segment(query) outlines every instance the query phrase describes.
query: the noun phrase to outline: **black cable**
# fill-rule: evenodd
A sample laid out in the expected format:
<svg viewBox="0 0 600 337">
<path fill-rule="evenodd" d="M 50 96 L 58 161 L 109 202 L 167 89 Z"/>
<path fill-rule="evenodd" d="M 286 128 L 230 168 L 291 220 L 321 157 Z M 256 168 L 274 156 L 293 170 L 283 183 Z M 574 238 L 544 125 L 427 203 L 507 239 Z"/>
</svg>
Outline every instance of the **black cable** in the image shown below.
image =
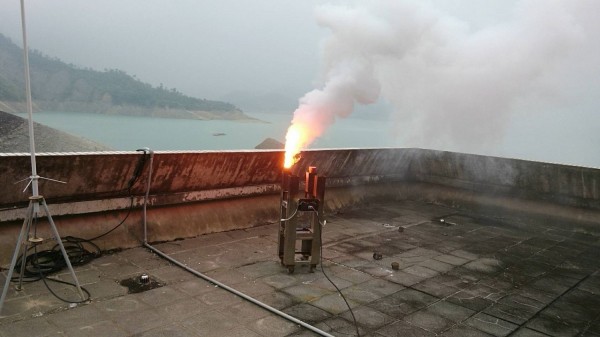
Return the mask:
<svg viewBox="0 0 600 337">
<path fill-rule="evenodd" d="M 320 258 L 321 270 L 323 274 L 329 282 L 333 285 L 344 301 L 348 308 L 352 317 L 356 331 L 357 337 L 360 337 L 359 328 L 355 316 L 351 307 L 342 292 L 337 286 L 329 277 L 325 272 L 323 262 L 323 250 L 322 233 L 325 223 L 321 222 L 318 211 L 312 206 L 308 207 L 316 214 L 317 220 L 321 226 L 321 230 L 319 231 L 320 243 Z"/>
<path fill-rule="evenodd" d="M 128 182 L 126 189 L 131 196 L 131 190 L 132 188 L 135 183 L 138 180 L 147 160 L 147 157 L 149 150 L 145 149 L 139 149 L 136 151 L 143 151 L 144 155 L 140 157 L 132 175 Z"/>
<path fill-rule="evenodd" d="M 72 237 L 70 238 L 74 238 L 80 240 L 80 242 L 90 242 L 96 240 L 105 236 L 109 234 L 124 224 L 124 223 L 128 218 L 133 208 L 133 197 L 134 196 L 130 195 L 130 204 L 128 208 L 128 210 L 124 218 L 114 227 L 108 231 L 95 237 L 88 239 L 83 239 Z"/>
<path fill-rule="evenodd" d="M 142 171 L 145 166 L 149 152 L 149 149 L 139 149 L 135 151 L 143 151 L 144 155 L 139 158 L 131 178 L 129 180 L 126 187 L 122 190 L 127 192 L 130 198 L 130 204 L 127 213 L 123 219 L 114 227 L 108 231 L 97 236 L 89 239 L 83 239 L 70 236 L 71 238 L 80 242 L 85 242 L 90 243 L 109 234 L 118 228 L 123 225 L 130 215 L 133 208 L 133 204 L 134 200 L 132 190 L 132 188 L 137 181 L 138 181 Z"/>
<path fill-rule="evenodd" d="M 76 287 L 76 284 L 51 278 L 50 278 L 43 276 L 42 279 L 46 287 L 53 296 L 62 301 L 68 303 L 80 304 L 83 303 L 90 301 L 91 295 L 89 291 L 84 287 L 80 285 L 80 289 L 88 296 L 84 299 L 79 301 L 68 300 L 61 297 L 53 291 L 47 282 L 47 280 L 71 286 Z"/>
<path fill-rule="evenodd" d="M 55 244 L 51 249 L 39 251 L 37 249 L 37 245 L 33 245 L 26 251 L 34 250 L 33 254 L 26 255 L 24 262 L 21 255 L 18 260 L 15 267 L 20 269 L 23 263 L 25 264 L 24 269 L 24 277 L 26 277 L 28 282 L 40 280 L 39 273 L 50 274 L 58 272 L 64 269 L 67 265 L 60 249 L 60 244 Z M 74 266 L 80 266 L 86 264 L 95 258 L 101 256 L 101 251 L 99 247 L 92 242 L 69 236 L 62 239 L 64 247 L 70 262 Z M 89 251 L 83 244 L 89 244 L 93 249 L 93 251 Z M 13 281 L 18 278 L 13 276 Z M 33 227 L 37 227 L 35 223 Z"/>
<path fill-rule="evenodd" d="M 64 302 L 69 303 L 79 304 L 84 303 L 90 301 L 91 295 L 87 289 L 82 286 L 78 286 L 88 297 L 78 301 L 74 301 L 65 299 L 60 296 L 52 290 L 47 281 L 48 280 L 58 283 L 69 285 L 77 288 L 76 284 L 64 281 L 46 277 L 46 275 L 42 271 L 42 269 L 38 269 L 40 279 L 41 279 L 46 287 L 50 293 L 58 299 Z M 37 248 L 34 248 L 34 256 L 37 261 Z M 70 261 L 70 256 L 69 259 Z M 63 260 L 64 262 L 64 257 Z"/>
<path fill-rule="evenodd" d="M 106 232 L 92 238 L 88 239 L 84 239 L 71 236 L 67 237 L 75 241 L 82 242 L 90 243 L 109 234 L 118 228 L 123 225 L 130 215 L 133 208 L 134 196 L 133 198 L 132 188 L 136 182 L 137 182 L 146 163 L 149 150 L 145 149 L 139 149 L 136 151 L 143 151 L 144 155 L 139 158 L 131 178 L 129 180 L 126 187 L 122 190 L 127 192 L 130 198 L 130 204 L 127 212 L 124 218 L 114 227 Z"/>
<path fill-rule="evenodd" d="M 57 298 L 62 301 L 69 303 L 82 303 L 87 302 L 90 298 L 90 292 L 83 287 L 79 287 L 87 294 L 87 299 L 75 302 L 63 299 L 51 289 L 46 280 L 73 286 L 77 286 L 75 284 L 47 277 L 47 276 L 65 269 L 67 265 L 59 244 L 55 244 L 51 249 L 43 250 L 38 252 L 36 243 L 28 248 L 23 262 L 23 255 L 20 256 L 14 268 L 20 270 L 24 263 L 24 267 L 23 279 L 19 276 L 10 278 L 12 282 L 21 281 L 27 283 L 35 282 L 41 280 L 43 281 L 47 289 Z M 128 182 L 126 187 L 121 191 L 126 191 L 130 198 L 130 203 L 125 217 L 115 226 L 111 229 L 101 234 L 89 239 L 85 239 L 72 236 L 67 236 L 61 239 L 69 260 L 73 266 L 80 266 L 85 264 L 102 255 L 100 247 L 92 242 L 111 233 L 124 224 L 132 212 L 134 199 L 132 192 L 132 188 L 139 178 L 147 161 L 148 150 L 144 149 L 140 149 L 136 151 L 144 151 L 144 155 L 140 157 L 132 175 Z M 37 213 L 33 222 L 34 231 L 34 237 L 37 237 Z M 85 245 L 91 246 L 92 251 L 86 249 Z M 30 250 L 34 250 L 33 254 L 26 255 Z"/>
<path fill-rule="evenodd" d="M 40 272 L 47 275 L 58 272 L 67 267 L 66 261 L 62 255 L 59 244 L 56 244 L 50 249 L 37 252 L 37 245 L 28 248 L 28 251 L 35 249 L 35 253 L 26 255 L 25 260 L 20 256 L 16 264 L 15 268 L 20 269 L 22 264 L 25 263 L 24 276 L 28 279 L 24 282 L 34 282 L 43 279 L 39 276 Z M 85 239 L 72 236 L 67 236 L 61 239 L 69 260 L 73 266 L 81 266 L 102 255 L 101 249 L 93 241 L 105 236 L 112 232 L 122 225 L 127 219 L 131 213 L 133 206 L 133 197 L 126 215 L 115 227 L 104 233 L 90 239 Z M 92 251 L 88 250 L 85 245 L 91 246 Z M 13 283 L 19 277 L 13 277 L 12 279 Z M 37 216 L 35 220 L 37 223 Z"/>
<path fill-rule="evenodd" d="M 51 294 L 61 301 L 68 303 L 83 303 L 89 301 L 90 295 L 88 290 L 80 286 L 83 292 L 87 293 L 87 298 L 80 301 L 71 301 L 63 298 L 53 291 L 49 285 L 47 280 L 76 287 L 76 284 L 46 277 L 48 275 L 63 270 L 66 266 L 66 261 L 60 249 L 60 245 L 56 244 L 52 249 L 37 251 L 37 244 L 33 244 L 27 251 L 33 250 L 33 254 L 26 255 L 24 262 L 20 256 L 15 267 L 19 269 L 23 266 L 23 280 L 20 276 L 11 278 L 12 282 L 20 281 L 29 283 L 42 280 Z M 82 243 L 70 237 L 63 239 L 67 243 L 64 247 L 68 257 L 73 266 L 78 266 L 88 263 L 92 258 L 100 253 L 100 248 L 93 243 L 89 242 L 98 251 L 95 253 L 91 253 L 84 248 Z M 37 237 L 37 213 L 33 220 L 34 237 Z"/>
</svg>

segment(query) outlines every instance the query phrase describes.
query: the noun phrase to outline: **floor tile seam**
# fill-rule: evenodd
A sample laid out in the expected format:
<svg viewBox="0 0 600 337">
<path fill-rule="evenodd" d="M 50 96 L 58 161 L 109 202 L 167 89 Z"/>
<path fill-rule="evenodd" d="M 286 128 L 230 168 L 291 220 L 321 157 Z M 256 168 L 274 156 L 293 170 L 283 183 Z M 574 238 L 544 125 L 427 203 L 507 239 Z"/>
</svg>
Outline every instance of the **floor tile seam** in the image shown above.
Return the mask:
<svg viewBox="0 0 600 337">
<path fill-rule="evenodd" d="M 489 312 L 481 311 L 485 314 L 508 322 L 514 324 L 519 325 L 520 328 L 521 326 L 523 324 L 515 321 L 509 320 L 505 318 L 501 317 L 499 317 L 495 314 L 491 312 Z M 516 316 L 509 313 L 500 309 L 499 309 L 501 313 L 503 313 L 509 316 L 519 318 L 519 316 Z M 516 308 L 516 307 L 505 304 L 501 304 L 512 308 Z M 538 311 L 535 311 L 531 316 L 535 315 Z M 493 307 L 493 305 L 485 309 L 486 310 Z"/>
<path fill-rule="evenodd" d="M 417 310 L 417 311 L 421 310 L 425 310 L 434 305 L 437 303 L 444 301 L 447 299 L 460 292 L 461 291 L 460 289 L 455 292 L 444 297 L 438 299 L 438 300 L 431 303 L 422 308 Z M 483 310 L 478 311 L 473 309 L 474 313 L 472 314 L 468 317 L 458 322 L 455 322 L 456 324 L 460 324 L 464 322 L 469 318 L 479 313 L 479 312 L 483 312 Z M 411 286 L 406 289 L 411 289 L 434 297 L 438 297 L 427 293 L 414 288 Z M 471 309 L 463 306 L 459 304 L 457 304 L 451 303 L 453 304 L 461 307 L 466 309 L 473 310 Z M 443 331 L 444 332 L 450 329 L 450 328 Z M 484 310 L 488 308 L 487 306 Z"/>
<path fill-rule="evenodd" d="M 78 308 L 73 308 L 75 309 L 69 309 L 63 310 L 56 312 L 53 313 L 47 316 L 44 316 L 44 320 L 50 325 L 55 328 L 57 333 L 62 333 L 66 335 L 67 335 L 67 331 L 70 329 L 75 329 L 83 327 L 84 326 L 77 325 L 71 326 L 67 328 L 64 328 L 55 323 L 51 320 L 47 319 L 51 316 L 50 315 L 55 314 L 60 312 L 64 312 L 70 310 L 75 310 Z M 101 320 L 93 322 L 95 323 L 104 322 L 109 322 L 123 332 L 127 333 L 127 330 L 126 330 L 119 326 L 118 325 L 112 318 L 105 315 L 104 315 Z"/>
<path fill-rule="evenodd" d="M 6 323 L 0 322 L 0 327 L 3 326 L 25 321 L 33 319 L 40 318 L 32 315 L 32 314 L 25 316 L 21 315 L 21 313 L 10 316 L 4 316 L 1 318 L 7 318 Z M 72 310 L 67 307 L 63 306 L 58 307 L 50 307 L 47 311 L 43 312 L 39 312 L 45 321 L 52 325 L 52 322 L 48 320 L 49 316 L 70 310 Z M 19 316 L 12 320 L 9 318 L 13 316 Z M 84 305 L 89 305 L 88 303 Z M 62 302 L 60 303 L 67 304 Z M 61 327 L 56 327 L 59 328 Z"/>
<path fill-rule="evenodd" d="M 516 326 L 516 327 L 511 330 L 506 336 L 506 337 L 510 336 L 516 332 L 521 328 L 525 326 L 523 325 L 517 324 L 495 316 L 487 313 L 481 312 L 479 313 L 492 317 L 496 319 Z M 474 326 L 470 326 L 476 330 L 486 333 L 489 333 Z M 505 327 L 501 325 L 497 322 L 493 324 L 502 328 L 507 328 L 509 329 L 511 327 Z M 492 323 L 487 321 L 475 318 L 473 318 L 483 323 Z"/>
<path fill-rule="evenodd" d="M 183 323 L 177 324 L 184 326 L 182 327 L 189 330 L 196 334 L 198 336 L 203 336 L 205 335 L 200 335 L 201 331 L 194 326 L 192 325 L 184 325 Z M 231 327 L 223 330 L 220 329 L 217 331 L 221 333 L 225 332 L 225 333 L 230 331 L 234 329 L 239 326 L 245 327 L 242 325 L 236 324 Z M 135 334 L 131 335 L 131 337 L 138 336 L 139 332 Z M 157 328 L 153 328 L 151 329 L 143 331 L 146 332 L 152 330 Z"/>
<path fill-rule="evenodd" d="M 410 322 L 408 322 L 403 319 L 405 317 L 409 315 L 406 315 L 401 318 L 396 318 L 390 323 L 377 328 L 378 329 L 372 332 L 377 333 L 379 331 L 384 329 L 389 326 L 391 326 L 398 323 L 402 323 L 410 326 L 417 329 L 429 332 L 432 332 L 430 331 L 425 329 Z M 437 335 L 436 333 L 433 334 Z M 381 335 L 383 334 L 381 334 L 379 333 Z"/>
<path fill-rule="evenodd" d="M 353 236 L 332 242 L 331 243 L 323 244 L 323 248 L 325 248 L 339 244 L 349 242 L 347 241 L 359 240 L 373 236 L 379 235 L 385 233 L 398 231 L 398 227 L 393 228 L 395 229 L 386 229 L 374 232 L 363 234 L 357 236 Z M 323 227 L 326 228 L 327 226 Z"/>
<path fill-rule="evenodd" d="M 521 325 L 516 329 L 506 336 L 506 337 L 510 337 L 511 336 L 515 333 L 522 329 L 528 329 L 543 335 L 546 336 L 552 336 L 547 334 L 547 333 L 537 329 L 531 326 L 527 326 Z"/>
<path fill-rule="evenodd" d="M 455 322 L 447 318 L 440 315 L 435 314 L 435 316 L 438 316 L 445 320 L 452 322 L 449 327 L 446 328 L 438 332 L 433 330 L 429 330 L 423 327 L 414 324 L 404 319 L 407 317 L 420 311 L 424 309 L 425 308 L 422 308 L 414 311 L 406 315 L 401 319 L 398 320 L 402 322 L 403 323 L 405 323 L 411 326 L 420 328 L 422 330 L 433 333 L 434 335 L 439 336 L 443 334 L 445 332 L 462 323 L 456 322 Z"/>
<path fill-rule="evenodd" d="M 479 298 L 486 299 L 492 303 L 485 308 L 475 312 L 482 312 L 495 304 L 500 303 L 501 300 L 509 296 L 517 294 L 520 289 L 512 289 L 511 291 L 507 291 L 505 295 L 501 297 L 496 300 L 494 300 L 474 294 L 470 292 L 466 289 L 457 289 L 456 291 L 441 298 L 437 301 L 433 302 L 425 307 L 427 308 L 437 303 L 446 300 L 457 294 L 461 292 L 466 292 L 473 295 Z M 415 288 L 414 289 L 414 284 L 405 288 L 410 289 L 429 295 L 428 293 Z M 473 310 L 459 304 L 454 304 L 462 307 L 471 310 Z M 489 288 L 500 291 L 501 294 L 501 289 L 497 289 L 492 287 Z M 530 299 L 535 300 L 535 299 L 523 296 Z M 446 275 L 446 273 L 441 274 L 439 275 Z M 436 297 L 438 296 L 432 295 L 430 295 Z M 540 302 L 537 299 L 536 302 Z M 477 284 L 479 283 L 474 283 Z"/>
<path fill-rule="evenodd" d="M 261 315 L 258 317 L 253 318 L 247 322 L 243 321 L 236 321 L 234 325 L 247 328 L 255 332 L 261 334 L 257 331 L 254 331 L 249 325 L 254 322 L 263 319 L 267 317 L 276 317 L 286 320 L 278 315 L 274 313 L 255 304 L 248 301 L 245 301 L 240 303 L 246 303 L 250 304 L 256 308 L 261 310 L 261 312 L 265 315 Z M 221 307 L 214 310 L 214 311 L 222 314 L 227 316 L 229 314 L 225 310 L 230 307 Z"/>
<path fill-rule="evenodd" d="M 48 316 L 44 315 L 43 318 L 45 322 L 56 329 L 58 333 L 65 333 L 66 331 L 67 330 L 59 326 L 47 318 L 49 318 Z M 32 319 L 32 317 L 28 317 L 24 320 Z M 61 312 L 63 311 L 58 311 Z"/>
<path fill-rule="evenodd" d="M 349 225 L 358 226 L 360 227 L 365 225 L 364 224 L 360 222 L 365 221 L 373 221 L 371 222 L 375 223 L 375 221 L 368 219 L 355 218 L 351 217 L 350 218 L 346 217 L 337 217 L 337 221 L 341 222 L 345 222 L 351 224 Z M 325 215 L 325 217 L 331 219 L 331 217 L 327 215 Z M 333 224 L 337 223 L 339 222 L 334 222 L 332 221 Z"/>
<path fill-rule="evenodd" d="M 149 328 L 138 331 L 131 330 L 129 327 L 131 325 L 122 323 L 125 318 L 126 317 L 116 316 L 114 317 L 110 317 L 102 321 L 109 321 L 114 326 L 125 332 L 130 336 L 136 336 L 151 330 L 158 328 L 157 326 L 153 326 Z M 164 317 L 158 309 L 154 307 L 144 309 L 144 311 L 152 311 L 160 317 Z M 132 324 L 137 327 L 138 322 Z M 175 322 L 182 325 L 183 321 L 179 322 Z"/>
<path fill-rule="evenodd" d="M 132 294 L 129 293 L 129 292 L 123 295 L 118 294 L 111 296 L 95 298 L 90 298 L 90 301 L 92 301 L 88 304 L 87 305 L 104 302 L 112 300 L 116 298 L 125 297 Z"/>
<path fill-rule="evenodd" d="M 541 309 L 528 319 L 522 324 L 521 323 L 520 327 L 525 327 L 532 321 L 536 318 L 540 316 L 541 313 L 557 301 L 566 294 L 577 288 L 579 284 L 580 284 L 591 276 L 591 274 L 588 274 L 587 276 L 579 281 L 557 296 L 551 301 L 543 306 Z M 512 333 L 508 335 L 509 336 L 513 335 L 512 334 Z M 513 332 L 516 331 L 515 329 Z"/>
<path fill-rule="evenodd" d="M 23 321 L 30 319 L 32 318 L 28 316 L 26 318 L 19 313 L 14 315 L 8 316 L 0 316 L 0 328 L 4 326 L 6 326 Z"/>
<path fill-rule="evenodd" d="M 156 332 L 161 332 L 170 327 L 175 328 L 179 331 L 183 330 L 187 333 L 193 332 L 195 337 L 199 336 L 194 329 L 188 326 L 184 326 L 181 322 L 173 322 L 164 326 L 155 327 L 151 329 L 138 333 L 134 334 L 129 334 L 126 336 L 131 337 L 137 337 L 146 333 L 152 332 L 156 329 Z M 162 334 L 158 336 L 165 336 Z"/>
<path fill-rule="evenodd" d="M 258 336 L 265 337 L 271 337 L 271 335 L 266 335 L 261 331 L 254 326 L 255 325 L 242 325 L 242 327 L 246 328 L 252 332 L 256 333 Z M 284 336 L 291 336 L 301 330 L 307 328 L 302 327 L 296 324 L 294 330 L 286 335 Z M 274 314 L 272 315 L 282 319 L 284 319 L 279 316 Z M 226 330 L 228 331 L 232 330 L 231 328 L 230 330 Z M 314 327 L 314 324 L 310 324 L 313 325 Z"/>
<path fill-rule="evenodd" d="M 385 298 L 386 297 L 391 295 L 385 295 L 371 301 L 362 303 L 358 301 L 350 299 L 348 299 L 348 302 L 350 302 L 358 305 L 357 306 L 353 308 L 358 308 L 362 306 L 364 307 L 368 307 L 378 311 L 380 311 L 370 306 L 372 304 Z M 344 311 L 344 312 L 337 314 L 340 315 L 344 313 L 348 311 Z M 382 312 L 380 313 L 390 316 L 383 312 Z"/>
<path fill-rule="evenodd" d="M 589 321 L 586 322 L 586 324 L 585 328 L 581 331 L 579 332 L 579 336 L 584 335 L 589 329 L 594 322 L 596 322 L 600 321 L 600 312 L 593 320 Z"/>
<path fill-rule="evenodd" d="M 373 278 L 379 278 L 379 277 L 372 275 L 366 272 L 342 263 L 340 262 L 333 261 L 333 259 L 328 259 L 323 257 L 323 260 L 334 265 L 352 270 L 353 271 L 358 272 L 362 274 L 366 275 Z M 368 263 L 368 260 L 364 260 L 367 261 Z M 360 282 L 363 283 L 365 282 Z"/>
<path fill-rule="evenodd" d="M 112 319 L 103 319 L 105 320 L 100 320 L 93 323 L 96 324 L 103 322 L 107 322 L 110 323 L 113 328 L 115 328 L 121 332 L 126 334 L 126 336 L 133 336 L 134 334 L 130 332 L 126 329 L 123 327 L 119 325 Z M 73 329 L 73 330 L 79 328 L 80 330 L 83 326 L 79 327 L 74 327 L 67 329 L 65 329 L 61 332 L 64 333 L 64 336 L 73 336 L 68 334 L 67 335 L 67 331 Z M 142 331 L 145 332 L 149 330 L 147 330 Z M 137 332 L 136 335 L 138 334 Z"/>
<path fill-rule="evenodd" d="M 434 270 L 425 266 L 423 266 L 418 263 L 408 266 L 402 269 L 399 270 L 404 272 L 420 278 L 428 279 L 436 276 L 445 274 L 445 273 Z M 405 271 L 405 270 L 416 266 L 426 269 L 434 273 L 434 275 L 430 276 L 425 276 L 425 277 L 411 273 L 410 271 Z"/>
<path fill-rule="evenodd" d="M 397 322 L 402 321 L 401 319 L 398 319 L 388 315 L 385 315 L 393 320 L 390 321 L 390 322 L 377 327 L 373 328 L 364 323 L 361 323 L 357 317 L 356 323 L 359 327 L 370 332 L 374 332 Z M 347 313 L 349 313 L 348 309 L 347 311 L 342 312 L 331 317 L 328 319 L 334 318 L 338 318 L 347 321 L 352 327 L 354 330 L 354 323 L 352 319 L 352 316 L 350 314 L 350 320 L 342 316 L 346 314 Z"/>
<path fill-rule="evenodd" d="M 246 240 L 252 239 L 261 238 L 260 234 L 255 236 L 253 236 L 242 238 L 236 239 L 231 237 L 232 241 L 221 242 L 214 244 L 202 245 L 202 248 L 206 247 L 210 247 L 224 245 L 229 245 L 233 243 L 237 243 Z M 168 254 L 170 255 L 183 253 L 195 250 L 199 247 L 195 247 L 195 248 L 184 249 L 175 251 L 170 251 Z M 177 241 L 169 241 L 167 242 L 161 242 L 161 244 L 176 242 Z M 209 233 L 205 234 L 202 235 L 205 235 L 218 234 L 216 233 Z M 196 238 L 187 238 L 183 240 L 191 240 Z M 151 253 L 150 249 L 146 249 L 146 251 Z M 131 260 L 127 259 L 129 263 Z M 225 232 L 219 232 L 222 233 L 227 233 Z"/>
</svg>

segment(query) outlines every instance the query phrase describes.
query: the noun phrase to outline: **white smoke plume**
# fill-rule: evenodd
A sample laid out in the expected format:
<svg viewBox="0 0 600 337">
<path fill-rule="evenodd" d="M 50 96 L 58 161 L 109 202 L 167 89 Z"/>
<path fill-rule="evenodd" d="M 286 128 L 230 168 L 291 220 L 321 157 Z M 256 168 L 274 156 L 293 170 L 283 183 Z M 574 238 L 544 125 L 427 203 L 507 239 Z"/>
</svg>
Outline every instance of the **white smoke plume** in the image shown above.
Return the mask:
<svg viewBox="0 0 600 337">
<path fill-rule="evenodd" d="M 557 75 L 564 71 L 566 62 L 578 62 L 572 55 L 598 34 L 596 22 L 589 13 L 600 13 L 600 1 L 523 0 L 518 2 L 511 21 L 473 30 L 466 23 L 441 12 L 428 2 L 413 2 L 397 0 L 378 0 L 349 5 L 326 5 L 318 8 L 316 14 L 319 25 L 328 28 L 332 34 L 323 42 L 322 76 L 320 89 L 313 90 L 300 99 L 300 106 L 294 113 L 291 130 L 295 125 L 309 132 L 298 146 L 304 149 L 340 117 L 347 117 L 352 111 L 355 103 L 366 104 L 374 102 L 381 96 L 393 105 L 395 130 L 404 137 L 407 146 L 453 148 L 473 148 L 490 145 L 500 139 L 510 119 L 511 109 L 522 100 L 531 97 L 554 96 L 559 94 Z"/>
</svg>

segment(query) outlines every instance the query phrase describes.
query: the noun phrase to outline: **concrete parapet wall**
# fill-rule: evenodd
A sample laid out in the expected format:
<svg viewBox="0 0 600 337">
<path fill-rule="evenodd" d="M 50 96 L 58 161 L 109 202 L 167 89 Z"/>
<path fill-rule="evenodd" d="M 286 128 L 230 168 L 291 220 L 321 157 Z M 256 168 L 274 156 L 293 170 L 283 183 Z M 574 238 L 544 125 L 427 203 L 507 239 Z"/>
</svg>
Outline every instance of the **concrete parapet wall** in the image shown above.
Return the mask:
<svg viewBox="0 0 600 337">
<path fill-rule="evenodd" d="M 486 195 L 507 197 L 548 202 L 556 204 L 600 210 L 600 169 L 521 160 L 457 153 L 427 150 L 413 152 L 410 174 L 414 181 L 429 183 L 467 190 Z"/>
<path fill-rule="evenodd" d="M 591 168 L 419 149 L 337 149 L 305 151 L 292 171 L 301 177 L 308 166 L 317 166 L 320 174 L 328 177 L 328 187 L 343 187 L 388 182 L 412 182 L 427 183 L 469 191 L 478 194 L 542 201 L 569 206 L 600 210 L 600 170 Z M 282 151 L 206 151 L 202 152 L 158 152 L 154 154 L 150 204 L 156 206 L 274 194 L 278 194 L 281 175 Z M 141 152 L 101 152 L 86 153 L 41 154 L 37 156 L 38 174 L 43 177 L 64 181 L 65 184 L 40 179 L 40 190 L 56 215 L 81 214 L 123 209 L 129 207 L 131 195 L 135 206 L 141 205 L 145 191 L 149 164 L 147 160 L 138 177 L 128 190 L 128 184 L 141 160 L 149 158 Z M 30 157 L 26 154 L 1 154 L 0 159 L 0 185 L 4 187 L 0 197 L 0 221 L 18 220 L 28 201 L 29 191 L 23 192 L 26 182 L 14 183 L 30 175 Z"/>
<path fill-rule="evenodd" d="M 600 169 L 418 149 L 335 149 L 305 151 L 292 171 L 301 177 L 308 166 L 317 166 L 320 175 L 327 176 L 326 205 L 329 210 L 345 208 L 372 198 L 413 199 L 445 204 L 455 207 L 486 207 L 550 215 L 586 222 L 597 222 L 600 206 Z M 156 152 L 153 158 L 153 172 L 148 214 L 149 240 L 166 241 L 214 232 L 245 228 L 278 221 L 279 193 L 283 156 L 283 151 L 204 151 L 200 152 Z M 149 159 L 129 190 L 127 186 L 144 155 L 139 152 L 41 154 L 37 156 L 39 176 L 68 182 L 64 184 L 41 180 L 40 189 L 62 234 L 88 238 L 109 230 L 124 217 L 132 201 L 134 209 L 124 225 L 98 243 L 104 249 L 133 247 L 139 245 L 141 236 L 141 211 L 148 173 Z M 30 175 L 30 158 L 28 154 L 0 154 L 0 185 L 4 189 L 0 196 L 0 265 L 7 262 L 24 216 L 30 192 L 22 193 L 26 183 L 14 183 Z"/>
<path fill-rule="evenodd" d="M 205 152 L 158 152 L 154 154 L 153 175 L 151 190 L 153 195 L 162 196 L 201 191 L 230 190 L 233 194 L 228 197 L 235 197 L 235 189 L 280 184 L 283 156 L 283 151 L 207 151 Z M 102 200 L 129 196 L 127 186 L 140 160 L 144 156 L 142 152 L 101 152 L 90 153 L 38 154 L 37 159 L 38 172 L 40 176 L 67 182 L 65 185 L 40 179 L 40 191 L 49 203 L 78 202 L 89 200 Z M 404 177 L 408 169 L 410 150 L 400 149 L 356 149 L 352 150 L 334 150 L 306 151 L 294 169 L 295 174 L 302 175 L 307 166 L 318 166 L 320 174 L 337 179 L 338 183 L 362 177 Z M 19 184 L 13 183 L 30 175 L 30 157 L 26 154 L 0 154 L 0 183 L 4 188 L 4 193 L 0 194 L 0 208 L 26 205 L 29 193 L 22 192 L 26 182 Z M 132 195 L 144 195 L 148 169 L 147 164 L 131 189 Z M 275 192 L 266 189 L 266 193 Z"/>
</svg>

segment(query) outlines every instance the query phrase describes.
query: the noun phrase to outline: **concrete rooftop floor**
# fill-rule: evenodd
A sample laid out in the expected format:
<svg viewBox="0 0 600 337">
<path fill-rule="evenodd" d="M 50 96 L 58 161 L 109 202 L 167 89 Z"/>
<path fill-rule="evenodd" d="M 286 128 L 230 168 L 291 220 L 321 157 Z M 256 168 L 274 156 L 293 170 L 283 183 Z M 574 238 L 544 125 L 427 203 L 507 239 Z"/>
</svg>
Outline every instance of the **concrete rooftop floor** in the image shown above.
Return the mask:
<svg viewBox="0 0 600 337">
<path fill-rule="evenodd" d="M 598 234 L 572 229 L 565 223 L 548 223 L 515 217 L 492 218 L 485 214 L 467 213 L 435 205 L 408 201 L 379 203 L 326 216 L 328 223 L 323 232 L 324 268 L 350 302 L 363 336 L 600 336 L 600 243 Z M 143 247 L 103 256 L 75 270 L 79 280 L 92 295 L 91 303 L 71 308 L 53 297 L 41 282 L 29 284 L 20 293 L 11 289 L 0 322 L 0 336 L 312 336 L 316 334 L 260 308 L 173 265 Z M 315 273 L 309 273 L 308 268 L 298 267 L 293 275 L 279 264 L 276 252 L 277 228 L 275 224 L 250 229 L 206 235 L 193 239 L 157 244 L 158 248 L 191 267 L 238 290 L 336 336 L 354 336 L 355 332 L 348 309 L 318 268 Z M 131 295 L 118 281 L 145 273 L 165 286 Z M 71 289 L 51 283 L 58 293 L 76 299 Z M 383 259 L 373 260 L 374 251 L 381 252 Z M 398 262 L 400 271 L 392 270 L 391 262 Z M 70 280 L 68 274 L 60 274 L 59 279 Z M 0 278 L 4 285 L 5 270 Z"/>
</svg>

